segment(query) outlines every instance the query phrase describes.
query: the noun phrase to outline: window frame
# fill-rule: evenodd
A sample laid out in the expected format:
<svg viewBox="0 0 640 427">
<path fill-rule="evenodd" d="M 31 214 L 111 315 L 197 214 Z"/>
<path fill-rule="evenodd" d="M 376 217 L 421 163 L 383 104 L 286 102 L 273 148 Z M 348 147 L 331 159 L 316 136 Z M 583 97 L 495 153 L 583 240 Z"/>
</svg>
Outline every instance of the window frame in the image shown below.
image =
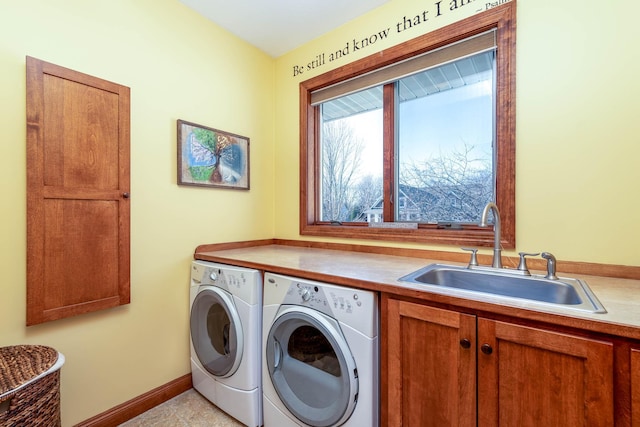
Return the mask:
<svg viewBox="0 0 640 427">
<path fill-rule="evenodd" d="M 311 92 L 338 83 L 481 33 L 496 28 L 497 45 L 496 62 L 496 203 L 500 211 L 502 228 L 501 247 L 508 249 L 515 248 L 515 59 L 516 2 L 511 1 L 346 65 L 300 83 L 300 234 L 327 237 L 413 242 L 437 244 L 487 246 L 493 246 L 493 229 L 470 225 L 449 227 L 432 224 L 419 224 L 418 229 L 368 227 L 368 223 L 349 223 L 338 225 L 319 221 L 319 175 L 321 166 L 319 140 L 320 106 L 311 106 Z M 383 130 L 384 150 L 383 191 L 385 195 L 392 194 L 395 186 L 392 165 L 394 153 L 395 129 L 389 124 L 394 123 L 393 94 L 393 84 L 386 84 L 383 90 L 384 109 L 383 116 L 384 123 Z M 393 212 L 392 199 L 384 197 L 384 220 L 389 221 Z"/>
</svg>

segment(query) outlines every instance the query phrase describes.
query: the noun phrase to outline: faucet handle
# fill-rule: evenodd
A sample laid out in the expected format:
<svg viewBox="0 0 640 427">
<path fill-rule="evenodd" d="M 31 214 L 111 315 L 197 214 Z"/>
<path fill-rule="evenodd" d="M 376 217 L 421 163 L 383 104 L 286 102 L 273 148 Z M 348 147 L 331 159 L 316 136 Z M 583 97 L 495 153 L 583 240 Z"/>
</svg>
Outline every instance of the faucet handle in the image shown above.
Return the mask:
<svg viewBox="0 0 640 427">
<path fill-rule="evenodd" d="M 519 264 L 517 270 L 522 272 L 526 275 L 530 275 L 527 265 L 525 256 L 537 256 L 541 254 L 539 253 L 533 253 L 519 252 L 520 259 Z"/>
<path fill-rule="evenodd" d="M 468 268 L 475 266 L 478 266 L 477 253 L 478 249 L 476 248 L 461 248 L 462 250 L 471 252 L 471 257 L 468 266 Z"/>
<path fill-rule="evenodd" d="M 547 260 L 547 275 L 544 277 L 550 280 L 557 280 L 558 278 L 556 275 L 556 259 L 554 255 L 548 252 L 542 252 L 541 257 Z"/>
</svg>

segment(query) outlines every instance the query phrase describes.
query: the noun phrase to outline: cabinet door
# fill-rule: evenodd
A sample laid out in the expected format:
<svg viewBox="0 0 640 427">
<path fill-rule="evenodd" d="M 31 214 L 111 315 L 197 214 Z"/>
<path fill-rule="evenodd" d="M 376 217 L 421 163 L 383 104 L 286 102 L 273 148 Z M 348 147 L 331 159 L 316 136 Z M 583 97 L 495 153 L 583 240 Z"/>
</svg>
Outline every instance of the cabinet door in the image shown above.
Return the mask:
<svg viewBox="0 0 640 427">
<path fill-rule="evenodd" d="M 640 427 L 640 349 L 631 349 L 631 365 L 630 363 L 631 371 L 631 403 L 632 409 L 631 413 L 632 421 L 631 423 L 632 427 Z"/>
<path fill-rule="evenodd" d="M 130 273 L 129 132 L 129 88 L 36 59 L 27 57 L 27 326 L 125 304 L 130 302 Z"/>
<path fill-rule="evenodd" d="M 482 319 L 478 319 L 478 416 L 479 426 L 591 426 L 613 426 L 613 344 L 559 333 Z"/>
<path fill-rule="evenodd" d="M 444 310 L 388 298 L 386 326 L 387 347 L 382 359 L 383 388 L 382 425 L 410 427 L 449 426 L 473 426 L 476 422 L 476 369 L 475 316 Z"/>
</svg>

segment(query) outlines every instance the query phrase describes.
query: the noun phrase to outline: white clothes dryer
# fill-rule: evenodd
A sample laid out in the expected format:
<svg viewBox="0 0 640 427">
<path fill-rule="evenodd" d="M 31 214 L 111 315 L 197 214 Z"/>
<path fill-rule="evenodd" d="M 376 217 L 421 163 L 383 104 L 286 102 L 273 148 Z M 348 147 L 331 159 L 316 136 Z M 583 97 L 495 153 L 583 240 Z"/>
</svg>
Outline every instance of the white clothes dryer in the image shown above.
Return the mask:
<svg viewBox="0 0 640 427">
<path fill-rule="evenodd" d="M 376 293 L 269 273 L 265 273 L 263 312 L 263 414 L 265 427 L 296 427 L 303 426 L 326 427 L 375 427 L 379 425 L 379 376 L 378 299 Z"/>
<path fill-rule="evenodd" d="M 262 277 L 260 271 L 197 260 L 192 263 L 190 294 L 190 321 L 191 363 L 193 387 L 205 397 L 225 412 L 250 427 L 262 425 L 261 367 Z"/>
</svg>

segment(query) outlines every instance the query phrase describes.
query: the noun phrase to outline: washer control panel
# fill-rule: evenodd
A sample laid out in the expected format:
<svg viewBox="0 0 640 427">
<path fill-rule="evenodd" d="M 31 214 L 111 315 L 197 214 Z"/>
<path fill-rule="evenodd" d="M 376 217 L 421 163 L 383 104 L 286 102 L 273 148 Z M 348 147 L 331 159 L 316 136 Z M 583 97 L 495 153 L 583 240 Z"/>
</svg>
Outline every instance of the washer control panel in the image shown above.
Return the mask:
<svg viewBox="0 0 640 427">
<path fill-rule="evenodd" d="M 350 288 L 324 283 L 284 276 L 266 272 L 264 293 L 265 297 L 265 306 L 268 302 L 269 294 L 273 292 L 281 296 L 281 304 L 305 306 L 322 312 L 338 320 L 352 325 L 358 329 L 363 328 L 367 330 L 377 325 L 377 315 L 378 311 L 377 296 L 374 292 Z M 369 325 L 372 311 L 376 325 Z"/>
</svg>

